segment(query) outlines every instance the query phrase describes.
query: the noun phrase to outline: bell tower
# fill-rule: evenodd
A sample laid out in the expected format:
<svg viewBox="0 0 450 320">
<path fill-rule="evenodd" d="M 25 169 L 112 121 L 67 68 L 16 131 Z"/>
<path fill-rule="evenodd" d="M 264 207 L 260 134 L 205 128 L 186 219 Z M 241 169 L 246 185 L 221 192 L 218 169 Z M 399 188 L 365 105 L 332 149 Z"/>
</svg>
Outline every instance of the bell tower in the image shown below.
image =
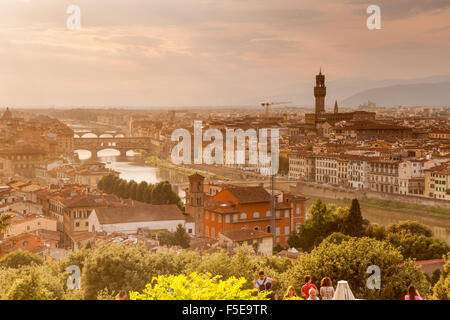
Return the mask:
<svg viewBox="0 0 450 320">
<path fill-rule="evenodd" d="M 320 69 L 320 73 L 316 76 L 316 86 L 314 87 L 315 105 L 315 112 L 316 116 L 322 114 L 320 113 L 325 113 L 325 99 L 326 93 L 325 78 L 324 74 L 323 76 Z"/>
<path fill-rule="evenodd" d="M 189 199 L 186 200 L 189 205 L 189 213 L 193 218 L 195 222 L 195 232 L 196 236 L 203 236 L 204 218 L 204 177 L 197 173 L 189 176 Z"/>
</svg>

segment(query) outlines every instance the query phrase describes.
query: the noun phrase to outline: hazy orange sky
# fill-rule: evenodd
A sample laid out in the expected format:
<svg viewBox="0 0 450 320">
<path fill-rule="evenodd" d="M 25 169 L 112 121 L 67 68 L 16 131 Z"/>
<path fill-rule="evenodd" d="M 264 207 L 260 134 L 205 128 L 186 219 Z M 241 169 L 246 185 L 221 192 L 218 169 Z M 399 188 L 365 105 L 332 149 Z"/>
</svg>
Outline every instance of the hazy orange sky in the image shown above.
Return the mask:
<svg viewBox="0 0 450 320">
<path fill-rule="evenodd" d="M 319 0 L 55 0 L 0 0 L 0 106 L 79 106 L 254 105 L 265 99 L 270 99 L 286 88 L 311 88 L 319 66 L 327 73 L 327 81 L 362 78 L 374 80 L 396 78 L 407 79 L 450 74 L 450 0 L 444 0 Z M 374 3 L 381 7 L 382 30 L 369 31 L 366 26 L 367 7 Z M 66 9 L 71 3 L 81 7 L 81 30 L 68 30 Z"/>
</svg>

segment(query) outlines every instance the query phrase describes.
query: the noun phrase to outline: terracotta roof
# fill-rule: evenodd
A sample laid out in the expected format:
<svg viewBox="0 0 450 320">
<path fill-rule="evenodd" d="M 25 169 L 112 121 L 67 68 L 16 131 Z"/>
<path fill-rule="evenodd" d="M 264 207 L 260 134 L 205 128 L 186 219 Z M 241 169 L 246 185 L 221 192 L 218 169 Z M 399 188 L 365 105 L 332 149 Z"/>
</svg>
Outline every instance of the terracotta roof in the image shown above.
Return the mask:
<svg viewBox="0 0 450 320">
<path fill-rule="evenodd" d="M 450 161 L 445 163 L 444 163 L 440 165 L 433 167 L 429 169 L 424 170 L 440 174 L 446 175 L 450 175 Z"/>
<path fill-rule="evenodd" d="M 237 200 L 241 204 L 258 203 L 267 202 L 271 202 L 271 196 L 264 188 L 259 186 L 253 187 L 233 187 L 225 189 L 232 194 Z"/>
<path fill-rule="evenodd" d="M 185 216 L 175 204 L 159 205 L 152 205 L 148 204 L 146 205 L 141 205 L 133 207 L 128 206 L 112 207 L 100 208 L 94 209 L 93 214 L 95 213 L 100 224 L 113 224 L 137 222 L 157 221 L 176 220 L 185 220 Z"/>
<path fill-rule="evenodd" d="M 204 179 L 205 177 L 201 175 L 196 172 L 195 173 L 187 177 L 191 180 L 192 179 Z"/>
<path fill-rule="evenodd" d="M 242 229 L 240 230 L 225 232 L 220 233 L 227 238 L 233 241 L 243 241 L 257 239 L 271 237 L 274 235 L 263 231 L 257 230 Z"/>
</svg>

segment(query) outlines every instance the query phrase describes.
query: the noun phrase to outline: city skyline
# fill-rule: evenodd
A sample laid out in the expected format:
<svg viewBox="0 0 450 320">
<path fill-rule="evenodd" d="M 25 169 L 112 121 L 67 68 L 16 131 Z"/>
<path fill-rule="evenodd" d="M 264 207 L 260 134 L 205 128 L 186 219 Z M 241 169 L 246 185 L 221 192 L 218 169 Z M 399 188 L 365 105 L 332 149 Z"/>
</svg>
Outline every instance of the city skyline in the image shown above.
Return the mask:
<svg viewBox="0 0 450 320">
<path fill-rule="evenodd" d="M 368 2 L 356 0 L 337 4 L 333 1 L 283 1 L 276 3 L 272 1 L 126 1 L 99 1 L 5 0 L 0 5 L 3 44 L 0 53 L 2 105 L 13 107 L 132 106 L 205 106 L 256 105 L 266 99 L 289 98 L 296 104 L 314 105 L 311 96 L 312 77 L 322 67 L 330 84 L 326 106 L 332 105 L 335 98 L 344 99 L 362 90 L 397 83 L 388 79 L 417 79 L 441 75 L 448 81 L 450 69 L 447 58 L 450 53 L 448 41 L 450 33 L 450 4 L 445 1 L 397 1 L 393 3 L 373 2 L 381 7 L 381 30 L 368 30 L 366 26 Z M 68 30 L 66 9 L 73 3 L 81 8 L 81 30 Z"/>
</svg>

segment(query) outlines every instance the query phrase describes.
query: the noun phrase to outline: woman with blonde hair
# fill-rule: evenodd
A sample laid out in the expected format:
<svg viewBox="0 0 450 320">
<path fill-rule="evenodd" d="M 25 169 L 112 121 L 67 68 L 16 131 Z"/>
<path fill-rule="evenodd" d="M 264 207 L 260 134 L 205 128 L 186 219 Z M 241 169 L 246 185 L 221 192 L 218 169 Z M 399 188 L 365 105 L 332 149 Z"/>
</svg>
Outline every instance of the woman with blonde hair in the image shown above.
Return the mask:
<svg viewBox="0 0 450 320">
<path fill-rule="evenodd" d="M 298 297 L 297 296 L 296 292 L 293 286 L 289 286 L 287 289 L 287 290 L 283 298 L 283 300 L 285 299 L 289 299 L 294 297 Z"/>
<path fill-rule="evenodd" d="M 335 291 L 332 285 L 332 282 L 330 278 L 329 277 L 325 277 L 321 280 L 320 295 L 322 298 L 322 300 L 332 300 Z"/>
</svg>

